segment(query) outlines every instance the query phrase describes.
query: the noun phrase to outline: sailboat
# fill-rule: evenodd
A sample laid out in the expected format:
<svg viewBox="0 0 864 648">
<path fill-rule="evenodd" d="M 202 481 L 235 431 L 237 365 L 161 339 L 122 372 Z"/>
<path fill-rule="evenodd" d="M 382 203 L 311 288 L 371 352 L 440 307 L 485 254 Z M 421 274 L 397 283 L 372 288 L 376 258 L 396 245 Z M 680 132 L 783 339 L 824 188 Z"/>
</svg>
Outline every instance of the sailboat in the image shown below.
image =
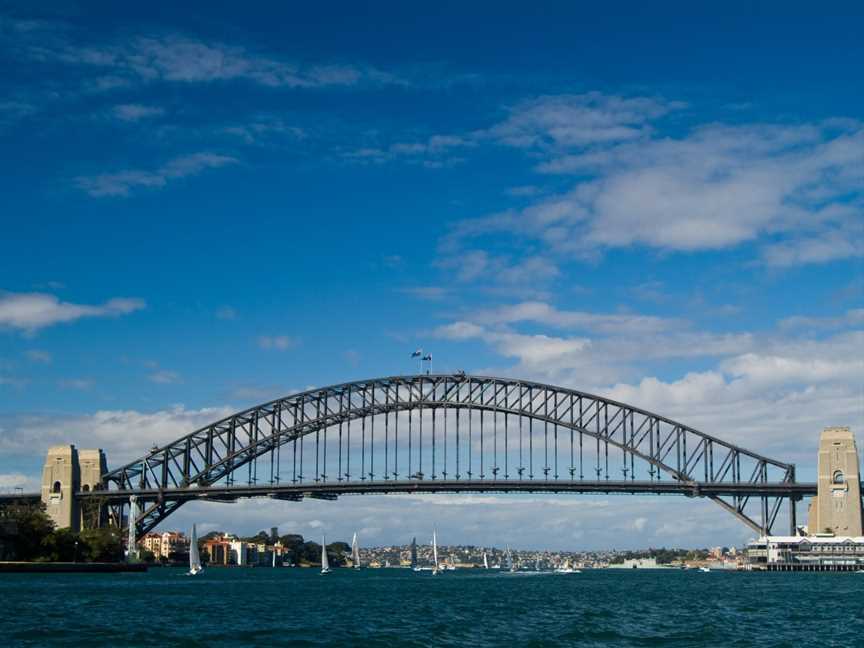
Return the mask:
<svg viewBox="0 0 864 648">
<path fill-rule="evenodd" d="M 566 574 L 581 573 L 581 571 L 572 567 L 569 559 L 564 562 L 563 566 L 561 566 L 555 569 L 555 573 Z"/>
<path fill-rule="evenodd" d="M 360 564 L 359 547 L 357 534 L 356 531 L 353 535 L 352 544 L 352 561 L 354 569 L 360 569 Z"/>
<path fill-rule="evenodd" d="M 440 570 L 438 558 L 437 543 L 437 534 L 435 529 L 433 528 L 432 544 L 433 556 L 433 562 L 432 575 L 437 575 Z"/>
<path fill-rule="evenodd" d="M 272 555 L 272 567 L 275 568 L 276 566 L 276 554 L 275 549 L 274 549 L 271 555 Z"/>
<path fill-rule="evenodd" d="M 484 550 L 483 555 L 483 563 L 484 569 L 488 570 L 489 568 L 487 553 Z"/>
<path fill-rule="evenodd" d="M 413 537 L 411 544 L 411 569 L 416 572 L 421 570 L 418 565 L 417 554 L 417 548 L 416 537 Z"/>
<path fill-rule="evenodd" d="M 193 523 L 190 540 L 190 548 L 189 555 L 190 565 L 188 574 L 192 576 L 196 575 L 203 570 L 200 560 L 196 527 Z"/>
<path fill-rule="evenodd" d="M 515 572 L 515 567 L 513 562 L 512 555 L 510 548 L 507 545 L 506 550 L 505 557 L 507 568 L 510 572 Z"/>
<path fill-rule="evenodd" d="M 539 558 L 535 558 L 535 570 L 536 572 L 540 572 L 541 571 L 540 566 L 540 562 Z"/>
<path fill-rule="evenodd" d="M 326 536 L 322 535 L 322 543 L 321 566 L 321 573 L 322 575 L 330 573 L 329 561 L 328 559 L 326 545 Z"/>
</svg>

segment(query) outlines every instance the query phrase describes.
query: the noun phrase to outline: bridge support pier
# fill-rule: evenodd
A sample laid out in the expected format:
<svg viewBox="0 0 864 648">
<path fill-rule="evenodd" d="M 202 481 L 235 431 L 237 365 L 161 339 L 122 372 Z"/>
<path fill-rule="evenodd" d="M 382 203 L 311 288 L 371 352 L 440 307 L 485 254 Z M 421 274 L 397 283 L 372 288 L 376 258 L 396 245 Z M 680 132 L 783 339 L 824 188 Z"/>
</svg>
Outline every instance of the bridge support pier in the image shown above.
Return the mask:
<svg viewBox="0 0 864 648">
<path fill-rule="evenodd" d="M 107 471 L 107 463 L 105 453 L 100 449 L 87 449 L 77 450 L 73 444 L 49 447 L 43 469 L 41 491 L 41 499 L 45 506 L 47 513 L 57 528 L 69 528 L 77 532 L 83 527 L 98 527 L 104 523 L 104 507 L 97 502 L 90 500 L 83 507 L 79 503 L 75 494 L 81 491 L 88 492 L 102 489 L 102 477 Z"/>
</svg>

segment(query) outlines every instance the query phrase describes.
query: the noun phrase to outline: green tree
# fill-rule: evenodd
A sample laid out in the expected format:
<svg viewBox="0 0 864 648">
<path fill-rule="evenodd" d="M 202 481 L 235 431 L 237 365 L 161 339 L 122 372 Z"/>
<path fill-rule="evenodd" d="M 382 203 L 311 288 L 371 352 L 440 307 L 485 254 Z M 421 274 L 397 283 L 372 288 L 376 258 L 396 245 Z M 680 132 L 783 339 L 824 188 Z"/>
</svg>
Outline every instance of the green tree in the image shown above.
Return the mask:
<svg viewBox="0 0 864 648">
<path fill-rule="evenodd" d="M 116 528 L 104 527 L 102 528 L 86 529 L 80 533 L 80 539 L 83 546 L 84 559 L 89 562 L 115 562 L 121 559 L 123 550 L 121 534 L 120 530 Z"/>
<path fill-rule="evenodd" d="M 17 560 L 30 561 L 44 558 L 43 542 L 54 530 L 54 522 L 45 514 L 44 505 L 40 503 L 39 505 L 13 505 L 4 510 L 4 518 L 13 522 L 18 530 L 13 542 L 14 552 Z"/>
<path fill-rule="evenodd" d="M 85 549 L 80 541 L 78 534 L 68 528 L 54 530 L 43 539 L 41 544 L 42 550 L 40 558 L 51 562 L 72 562 L 78 560 L 82 560 L 82 553 Z"/>
</svg>

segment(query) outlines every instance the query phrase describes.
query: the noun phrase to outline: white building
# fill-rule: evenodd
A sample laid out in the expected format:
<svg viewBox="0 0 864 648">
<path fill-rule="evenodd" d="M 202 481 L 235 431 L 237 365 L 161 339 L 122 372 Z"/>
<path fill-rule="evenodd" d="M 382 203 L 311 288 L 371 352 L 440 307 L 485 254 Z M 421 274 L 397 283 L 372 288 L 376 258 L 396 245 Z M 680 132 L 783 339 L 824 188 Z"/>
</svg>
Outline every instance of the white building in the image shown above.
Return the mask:
<svg viewBox="0 0 864 648">
<path fill-rule="evenodd" d="M 749 543 L 746 549 L 748 569 L 776 571 L 853 571 L 864 570 L 864 537 L 851 537 L 818 535 L 816 536 L 775 536 L 761 537 Z"/>
</svg>

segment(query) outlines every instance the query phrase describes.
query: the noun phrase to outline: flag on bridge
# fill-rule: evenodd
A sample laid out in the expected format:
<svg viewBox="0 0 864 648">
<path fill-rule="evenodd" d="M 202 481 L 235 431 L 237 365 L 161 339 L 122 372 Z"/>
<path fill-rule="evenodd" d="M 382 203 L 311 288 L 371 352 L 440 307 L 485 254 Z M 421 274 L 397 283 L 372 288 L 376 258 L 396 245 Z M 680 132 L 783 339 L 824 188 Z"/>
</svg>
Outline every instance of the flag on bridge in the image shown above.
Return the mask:
<svg viewBox="0 0 864 648">
<path fill-rule="evenodd" d="M 412 358 L 418 357 L 422 356 L 422 349 L 416 349 L 411 355 Z"/>
<path fill-rule="evenodd" d="M 427 361 L 431 362 L 432 358 L 432 357 L 431 353 L 427 355 L 422 357 L 421 360 L 423 361 Z"/>
</svg>

